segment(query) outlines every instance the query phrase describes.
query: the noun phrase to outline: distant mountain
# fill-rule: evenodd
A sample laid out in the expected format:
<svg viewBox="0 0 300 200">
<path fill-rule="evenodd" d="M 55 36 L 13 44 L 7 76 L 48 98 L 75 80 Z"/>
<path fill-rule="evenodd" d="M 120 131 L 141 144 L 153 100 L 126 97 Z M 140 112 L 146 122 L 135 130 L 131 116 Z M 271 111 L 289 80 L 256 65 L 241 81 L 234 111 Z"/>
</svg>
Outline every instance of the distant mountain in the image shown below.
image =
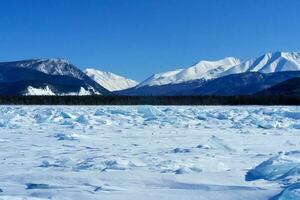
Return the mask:
<svg viewBox="0 0 300 200">
<path fill-rule="evenodd" d="M 200 86 L 206 82 L 202 80 L 196 80 L 192 81 L 175 84 L 157 85 L 151 86 L 135 87 L 119 91 L 114 92 L 119 95 L 140 96 L 169 96 L 182 95 L 188 93 L 194 89 L 198 88 Z"/>
<path fill-rule="evenodd" d="M 155 74 L 144 81 L 137 86 L 137 88 L 143 87 L 146 86 L 158 86 L 170 84 L 177 84 L 194 80 L 198 80 L 200 79 L 207 80 L 218 77 L 225 71 L 238 64 L 240 64 L 240 60 L 232 57 L 228 57 L 221 60 L 215 61 L 201 61 L 194 65 L 188 68 L 184 69 L 179 69 L 172 71 L 161 73 Z"/>
<path fill-rule="evenodd" d="M 270 96 L 275 95 L 296 96 L 300 96 L 300 77 L 296 77 L 298 78 L 293 78 L 280 83 L 273 86 L 267 89 L 263 90 L 258 93 L 258 95 L 266 95 Z"/>
<path fill-rule="evenodd" d="M 127 89 L 127 90 L 120 91 L 117 93 L 121 95 L 142 96 L 153 96 L 157 95 L 164 96 L 195 95 L 218 95 L 222 96 L 239 95 L 251 95 L 284 81 L 296 77 L 300 77 L 300 71 L 288 71 L 286 72 L 278 72 L 266 74 L 257 72 L 249 72 L 238 74 L 234 74 L 210 80 L 206 81 L 194 81 L 175 84 L 156 86 L 136 88 Z"/>
<path fill-rule="evenodd" d="M 246 61 L 240 64 L 233 67 L 221 74 L 221 76 L 240 73 L 249 72 L 271 73 L 275 72 L 290 71 L 299 71 L 300 69 L 300 53 L 298 52 L 276 52 L 274 53 L 268 53 L 257 58 Z"/>
<path fill-rule="evenodd" d="M 300 71 L 287 71 L 285 72 L 280 72 L 270 73 L 266 74 L 257 72 L 249 72 L 238 74 L 234 74 L 218 78 L 207 82 L 197 88 L 183 94 L 194 95 L 219 95 L 223 96 L 240 95 L 251 95 L 265 89 L 294 77 L 300 77 Z"/>
<path fill-rule="evenodd" d="M 89 68 L 84 71 L 86 75 L 93 79 L 96 82 L 105 88 L 110 91 L 117 91 L 127 89 L 135 86 L 139 83 L 135 81 L 109 72 L 105 72 L 98 70 L 90 68 Z"/>
<path fill-rule="evenodd" d="M 224 95 L 251 94 L 257 92 L 261 89 L 264 89 L 292 77 L 298 76 L 297 73 L 284 73 L 271 76 L 264 76 L 267 74 L 283 72 L 300 72 L 300 53 L 294 52 L 276 52 L 274 53 L 268 53 L 255 59 L 242 62 L 238 59 L 231 57 L 216 61 L 201 61 L 195 65 L 186 69 L 180 69 L 163 73 L 156 74 L 150 77 L 135 87 L 118 92 L 118 94 L 125 95 L 139 95 L 143 96 L 152 95 L 203 95 L 207 94 Z M 267 77 L 273 77 L 272 81 L 264 80 Z"/>
<path fill-rule="evenodd" d="M 6 62 L 0 63 L 0 95 L 114 95 L 132 95 L 141 96 L 158 95 L 163 96 L 186 95 L 247 95 L 256 93 L 269 88 L 286 80 L 300 76 L 300 53 L 294 52 L 277 52 L 273 53 L 268 53 L 257 58 L 245 61 L 241 61 L 236 58 L 230 57 L 215 61 L 201 61 L 194 65 L 185 69 L 179 69 L 172 71 L 155 74 L 139 84 L 135 81 L 108 72 L 104 72 L 93 69 L 88 69 L 84 72 L 64 59 L 35 59 L 12 62 Z"/>
<path fill-rule="evenodd" d="M 49 95 L 91 95 L 98 94 L 107 95 L 111 93 L 93 80 L 76 67 L 64 60 L 60 59 L 33 59 L 31 60 L 27 60 L 12 62 L 6 62 L 0 63 L 0 95 Z"/>
</svg>

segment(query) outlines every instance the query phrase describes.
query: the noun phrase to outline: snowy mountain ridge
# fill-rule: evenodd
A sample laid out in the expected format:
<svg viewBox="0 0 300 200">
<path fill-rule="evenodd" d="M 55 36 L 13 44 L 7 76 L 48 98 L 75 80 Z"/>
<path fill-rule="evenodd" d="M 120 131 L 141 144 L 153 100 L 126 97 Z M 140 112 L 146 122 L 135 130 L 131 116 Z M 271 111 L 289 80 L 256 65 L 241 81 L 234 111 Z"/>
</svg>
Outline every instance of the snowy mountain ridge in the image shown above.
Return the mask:
<svg viewBox="0 0 300 200">
<path fill-rule="evenodd" d="M 228 75 L 232 74 L 236 74 L 248 72 L 252 72 L 269 73 L 287 71 L 300 71 L 300 52 L 276 52 L 274 53 L 267 53 L 257 58 L 244 61 L 236 58 L 230 57 L 215 61 L 201 61 L 194 65 L 188 68 L 184 69 L 179 69 L 172 71 L 154 74 L 136 87 L 137 88 L 148 86 L 149 87 L 154 86 L 158 86 L 170 84 L 175 84 L 197 80 L 202 80 L 204 81 L 217 78 Z"/>
<path fill-rule="evenodd" d="M 276 52 L 274 53 L 267 53 L 259 57 L 245 61 L 232 57 L 227 57 L 223 59 L 215 61 L 211 61 L 203 60 L 188 68 L 182 68 L 166 72 L 158 73 L 153 75 L 141 83 L 135 81 L 109 72 L 103 72 L 96 69 L 88 68 L 84 72 L 66 60 L 58 58 L 46 59 L 34 59 L 0 63 L 0 94 L 5 95 L 72 95 L 109 95 L 113 94 L 126 95 L 181 95 L 179 94 L 201 95 L 204 90 L 210 94 L 213 87 L 216 92 L 225 85 L 229 85 L 230 94 L 249 94 L 248 88 L 253 88 L 255 84 L 259 82 L 261 88 L 271 87 L 273 85 L 261 85 L 258 79 L 266 74 L 277 73 L 284 73 L 271 76 L 273 80 L 269 83 L 279 83 L 278 80 L 285 80 L 285 72 L 292 72 L 288 77 L 299 77 L 298 72 L 300 72 L 300 52 Z M 235 85 L 235 91 L 230 87 Z M 213 86 L 213 82 L 218 84 Z M 245 86 L 243 90 L 242 84 Z"/>
<path fill-rule="evenodd" d="M 161 85 L 172 84 L 176 84 L 193 80 L 202 79 L 206 80 L 219 77 L 221 75 L 220 74 L 234 66 L 240 64 L 241 62 L 238 58 L 228 57 L 223 59 L 215 61 L 201 61 L 194 65 L 186 69 L 179 69 L 162 73 L 155 74 L 137 86 L 138 87 L 148 86 Z"/>
<path fill-rule="evenodd" d="M 105 88 L 110 91 L 115 91 L 127 89 L 135 86 L 139 83 L 135 81 L 112 73 L 110 72 L 105 72 L 95 69 L 91 68 L 87 68 L 84 72 L 85 72 L 85 74 L 91 78 L 96 82 Z"/>
<path fill-rule="evenodd" d="M 13 62 L 9 62 L 3 63 L 7 66 L 12 65 L 10 66 L 25 68 L 34 70 L 42 72 L 51 75 L 64 75 L 73 77 L 77 78 L 81 80 L 84 79 L 84 73 L 73 65 L 69 63 L 66 59 L 56 58 L 51 58 L 49 59 L 35 59 L 25 60 Z M 0 65 L 1 67 L 1 62 Z"/>
<path fill-rule="evenodd" d="M 228 70 L 223 73 L 222 76 L 233 74 L 248 72 L 252 72 L 269 73 L 287 71 L 299 71 L 300 69 L 300 52 L 276 52 L 274 53 L 267 53 L 257 58 L 248 60 L 240 64 L 235 66 Z"/>
</svg>

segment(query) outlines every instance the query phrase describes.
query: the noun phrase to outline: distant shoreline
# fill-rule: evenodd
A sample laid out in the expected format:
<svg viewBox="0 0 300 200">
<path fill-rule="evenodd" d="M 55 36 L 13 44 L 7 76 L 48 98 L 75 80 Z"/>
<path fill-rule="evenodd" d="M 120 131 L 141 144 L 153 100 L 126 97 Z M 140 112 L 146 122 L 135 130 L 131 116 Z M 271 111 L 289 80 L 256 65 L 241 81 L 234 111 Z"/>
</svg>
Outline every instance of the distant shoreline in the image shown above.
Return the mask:
<svg viewBox="0 0 300 200">
<path fill-rule="evenodd" d="M 300 96 L 257 96 L 259 95 L 251 96 L 105 96 L 96 95 L 92 96 L 0 96 L 0 105 L 176 105 L 180 106 L 189 105 L 300 105 Z"/>
</svg>

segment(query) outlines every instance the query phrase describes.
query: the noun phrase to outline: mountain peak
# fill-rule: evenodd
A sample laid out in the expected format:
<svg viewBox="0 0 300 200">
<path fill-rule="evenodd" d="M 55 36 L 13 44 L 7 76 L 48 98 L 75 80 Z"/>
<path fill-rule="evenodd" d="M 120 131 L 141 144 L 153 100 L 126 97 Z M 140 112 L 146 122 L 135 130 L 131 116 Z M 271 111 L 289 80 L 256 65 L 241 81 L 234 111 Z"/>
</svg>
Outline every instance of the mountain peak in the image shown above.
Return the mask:
<svg viewBox="0 0 300 200">
<path fill-rule="evenodd" d="M 270 57 L 277 58 L 282 57 L 288 59 L 300 59 L 300 52 L 293 52 L 281 51 L 277 51 L 275 52 L 269 52 L 265 54 L 262 56 L 260 57 L 267 57 L 272 58 Z"/>
<path fill-rule="evenodd" d="M 239 73 L 250 72 L 271 73 L 275 72 L 288 71 L 299 71 L 300 69 L 300 53 L 298 52 L 286 52 L 276 51 L 278 52 L 271 53 L 267 53 L 259 57 L 254 59 L 248 60 L 226 71 L 222 74 L 222 76 Z"/>
<path fill-rule="evenodd" d="M 70 64 L 68 60 L 63 58 L 48 58 L 46 59 L 37 59 L 37 61 L 44 62 L 55 63 L 66 64 Z"/>
</svg>

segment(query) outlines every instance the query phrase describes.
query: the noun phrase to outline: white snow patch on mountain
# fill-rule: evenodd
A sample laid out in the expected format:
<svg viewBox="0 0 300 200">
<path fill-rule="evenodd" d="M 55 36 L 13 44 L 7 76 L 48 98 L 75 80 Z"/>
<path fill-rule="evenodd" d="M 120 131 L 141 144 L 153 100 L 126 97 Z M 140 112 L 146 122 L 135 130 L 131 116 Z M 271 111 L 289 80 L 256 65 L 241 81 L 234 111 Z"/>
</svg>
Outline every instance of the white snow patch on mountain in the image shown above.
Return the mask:
<svg viewBox="0 0 300 200">
<path fill-rule="evenodd" d="M 179 69 L 162 73 L 159 73 L 152 76 L 140 84 L 139 83 L 138 87 L 147 86 L 163 85 L 170 84 L 176 84 L 189 81 L 198 79 L 202 79 L 206 80 L 219 77 L 220 74 L 234 66 L 240 64 L 240 60 L 236 58 L 230 57 L 215 61 L 201 61 L 194 65 L 186 69 Z"/>
<path fill-rule="evenodd" d="M 91 95 L 91 93 L 87 90 L 85 88 L 81 87 L 79 92 L 78 95 L 81 96 L 87 95 Z"/>
<path fill-rule="evenodd" d="M 31 86 L 28 86 L 27 91 L 25 93 L 26 96 L 42 96 L 55 95 L 55 94 L 47 85 L 46 88 L 35 88 Z"/>
<path fill-rule="evenodd" d="M 105 88 L 110 91 L 116 91 L 130 88 L 135 86 L 139 83 L 135 81 L 109 72 L 105 72 L 98 70 L 90 68 L 89 68 L 85 70 L 86 75 L 87 75 L 99 84 Z"/>
<path fill-rule="evenodd" d="M 97 91 L 91 92 L 89 90 L 93 90 L 91 89 L 93 88 L 86 89 L 82 87 L 79 88 L 81 89 L 77 92 L 61 93 L 60 93 L 52 91 L 49 87 L 49 86 L 44 87 L 46 88 L 37 88 L 30 86 L 28 86 L 26 91 L 24 94 L 24 96 L 51 96 L 55 95 L 66 96 L 72 95 L 70 96 L 81 96 L 97 94 L 99 95 L 100 93 L 95 92 Z"/>
<path fill-rule="evenodd" d="M 66 96 L 71 95 L 78 96 L 76 95 L 80 96 L 91 95 L 95 94 L 100 95 L 102 95 L 94 90 L 92 89 L 94 88 L 89 88 L 89 90 L 84 89 L 86 88 L 80 87 L 80 88 L 79 92 L 62 93 L 58 94 L 61 96 Z M 90 90 L 93 90 L 93 92 L 88 91 Z"/>
</svg>

